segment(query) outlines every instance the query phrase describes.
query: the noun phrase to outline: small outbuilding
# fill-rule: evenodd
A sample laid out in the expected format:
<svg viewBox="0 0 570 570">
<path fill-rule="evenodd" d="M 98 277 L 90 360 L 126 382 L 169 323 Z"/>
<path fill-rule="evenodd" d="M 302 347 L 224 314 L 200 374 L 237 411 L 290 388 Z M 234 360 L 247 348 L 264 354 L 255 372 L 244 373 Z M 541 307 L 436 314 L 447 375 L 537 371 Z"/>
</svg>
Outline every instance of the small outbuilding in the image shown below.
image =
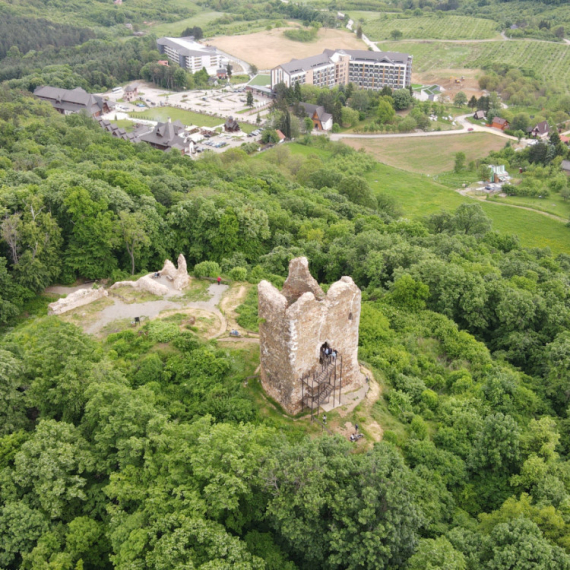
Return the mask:
<svg viewBox="0 0 570 570">
<path fill-rule="evenodd" d="M 325 131 L 331 130 L 333 125 L 333 119 L 332 115 L 326 112 L 324 107 L 307 103 L 300 103 L 300 106 L 304 109 L 306 116 L 312 120 L 315 129 Z"/>
<path fill-rule="evenodd" d="M 561 168 L 564 173 L 569 176 L 570 176 L 570 160 L 563 160 L 561 164 Z"/>
<path fill-rule="evenodd" d="M 476 120 L 482 120 L 486 118 L 486 111 L 482 110 L 479 110 L 474 113 L 473 118 Z"/>
<path fill-rule="evenodd" d="M 491 124 L 492 128 L 496 128 L 503 131 L 509 128 L 509 122 L 505 119 L 498 117 L 494 117 Z"/>
<path fill-rule="evenodd" d="M 132 84 L 127 86 L 124 90 L 123 99 L 129 102 L 130 102 L 134 100 L 138 97 L 138 88 L 136 85 Z"/>
<path fill-rule="evenodd" d="M 543 139 L 548 137 L 550 130 L 550 126 L 546 120 L 538 123 L 533 127 L 529 128 L 527 132 L 531 136 L 535 138 L 539 138 Z"/>
<path fill-rule="evenodd" d="M 227 132 L 236 132 L 240 131 L 240 127 L 238 121 L 236 120 L 231 116 L 229 116 L 224 125 L 224 130 Z"/>
</svg>

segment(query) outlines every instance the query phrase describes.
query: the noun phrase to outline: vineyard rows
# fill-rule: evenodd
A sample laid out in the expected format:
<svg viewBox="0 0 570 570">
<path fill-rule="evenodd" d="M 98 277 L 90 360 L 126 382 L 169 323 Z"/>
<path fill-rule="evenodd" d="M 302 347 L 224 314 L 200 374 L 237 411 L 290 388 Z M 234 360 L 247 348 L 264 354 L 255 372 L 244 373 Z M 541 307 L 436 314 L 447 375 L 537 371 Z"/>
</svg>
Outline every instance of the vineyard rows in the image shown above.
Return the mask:
<svg viewBox="0 0 570 570">
<path fill-rule="evenodd" d="M 538 77 L 547 82 L 554 82 L 570 91 L 570 45 L 535 41 L 509 41 L 488 42 L 472 44 L 466 43 L 440 43 L 436 41 L 422 42 L 405 42 L 383 43 L 381 49 L 399 51 L 409 53 L 414 56 L 413 68 L 415 72 L 423 72 L 440 69 L 480 68 L 493 63 L 506 63 L 518 68 L 524 68 L 535 71 Z"/>
<path fill-rule="evenodd" d="M 376 41 L 390 39 L 392 30 L 401 30 L 404 39 L 450 39 L 454 40 L 469 39 L 489 39 L 499 36 L 496 27 L 496 23 L 490 20 L 459 16 L 451 16 L 437 17 L 428 17 L 396 18 L 367 20 L 363 26 L 364 32 L 371 40 Z"/>
</svg>

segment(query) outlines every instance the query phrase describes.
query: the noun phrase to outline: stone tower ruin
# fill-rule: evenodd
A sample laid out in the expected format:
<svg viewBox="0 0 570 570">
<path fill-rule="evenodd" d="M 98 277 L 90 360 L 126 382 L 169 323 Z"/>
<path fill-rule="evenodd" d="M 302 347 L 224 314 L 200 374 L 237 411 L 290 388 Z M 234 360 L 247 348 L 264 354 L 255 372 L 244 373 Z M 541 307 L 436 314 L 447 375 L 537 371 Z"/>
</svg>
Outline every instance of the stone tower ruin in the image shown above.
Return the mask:
<svg viewBox="0 0 570 570">
<path fill-rule="evenodd" d="M 266 393 L 282 405 L 291 414 L 296 414 L 307 406 L 307 378 L 311 376 L 320 382 L 328 367 L 323 362 L 324 346 L 333 349 L 339 354 L 335 359 L 335 379 L 342 388 L 351 385 L 360 386 L 361 378 L 358 361 L 358 345 L 361 304 L 361 292 L 350 277 L 344 277 L 330 286 L 326 296 L 309 271 L 307 258 L 301 257 L 292 260 L 289 265 L 289 274 L 281 292 L 268 281 L 261 281 L 258 286 L 260 329 L 261 381 Z"/>
</svg>

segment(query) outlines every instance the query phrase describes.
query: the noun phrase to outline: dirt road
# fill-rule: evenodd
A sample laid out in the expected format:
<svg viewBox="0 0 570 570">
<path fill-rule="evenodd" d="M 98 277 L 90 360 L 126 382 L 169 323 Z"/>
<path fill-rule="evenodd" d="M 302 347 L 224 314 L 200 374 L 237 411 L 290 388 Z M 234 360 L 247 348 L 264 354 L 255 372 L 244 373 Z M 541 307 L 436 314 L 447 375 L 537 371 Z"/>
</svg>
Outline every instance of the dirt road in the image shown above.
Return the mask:
<svg viewBox="0 0 570 570">
<path fill-rule="evenodd" d="M 445 131 L 438 131 L 391 134 L 358 134 L 344 133 L 330 134 L 330 139 L 336 141 L 348 138 L 357 139 L 393 138 L 398 137 L 411 138 L 441 136 L 463 134 L 467 134 L 470 132 L 486 132 L 510 140 L 517 141 L 517 138 L 509 135 L 497 129 L 469 123 L 466 119 L 473 115 L 470 113 L 454 118 L 461 125 L 460 129 Z"/>
</svg>

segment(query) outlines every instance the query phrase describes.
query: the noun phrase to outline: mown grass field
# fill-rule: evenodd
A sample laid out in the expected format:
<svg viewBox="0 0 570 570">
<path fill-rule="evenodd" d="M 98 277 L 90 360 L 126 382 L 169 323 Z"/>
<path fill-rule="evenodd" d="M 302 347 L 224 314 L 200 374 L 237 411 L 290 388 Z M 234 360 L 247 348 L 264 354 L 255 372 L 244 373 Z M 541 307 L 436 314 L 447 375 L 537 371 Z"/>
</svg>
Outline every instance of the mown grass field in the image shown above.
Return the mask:
<svg viewBox="0 0 570 570">
<path fill-rule="evenodd" d="M 179 120 L 185 125 L 189 126 L 191 125 L 213 127 L 220 125 L 224 123 L 224 119 L 201 114 L 190 111 L 169 107 L 161 107 L 157 108 L 151 108 L 139 113 L 131 113 L 130 117 L 158 121 L 167 121 L 170 117 L 172 121 Z"/>
<path fill-rule="evenodd" d="M 403 34 L 403 38 L 418 39 L 443 39 L 452 40 L 475 39 L 490 39 L 500 36 L 496 23 L 491 20 L 461 16 L 446 15 L 441 17 L 435 16 L 427 16 L 404 18 L 399 15 L 382 15 L 375 18 L 367 18 L 363 26 L 364 33 L 373 41 L 390 39 L 392 30 L 400 30 Z"/>
<path fill-rule="evenodd" d="M 372 188 L 376 191 L 393 197 L 403 210 L 406 216 L 412 219 L 444 210 L 453 210 L 463 203 L 475 203 L 473 198 L 465 197 L 453 190 L 437 183 L 425 176 L 396 169 L 379 163 L 373 171 L 365 175 Z M 570 253 L 570 230 L 565 224 L 538 213 L 498 204 L 488 201 L 479 201 L 480 205 L 492 221 L 493 229 L 506 233 L 518 235 L 522 245 L 528 247 L 550 247 L 554 253 Z"/>
<path fill-rule="evenodd" d="M 222 12 L 210 11 L 204 11 L 189 18 L 170 23 L 161 23 L 149 27 L 148 30 L 159 37 L 171 35 L 177 37 L 188 27 L 198 26 L 203 28 L 207 28 L 208 24 L 224 15 Z"/>
<path fill-rule="evenodd" d="M 270 86 L 271 84 L 271 76 L 269 75 L 263 74 L 259 74 L 249 81 L 248 85 L 255 86 Z"/>
<path fill-rule="evenodd" d="M 520 40 L 498 41 L 475 43 L 451 43 L 425 40 L 419 41 L 382 42 L 380 46 L 382 50 L 407 52 L 414 56 L 414 72 L 424 72 L 441 69 L 481 68 L 486 65 L 494 63 L 510 64 L 514 67 L 532 70 L 545 81 L 552 81 L 570 90 L 570 45 L 530 40 Z"/>
<path fill-rule="evenodd" d="M 465 134 L 410 138 L 400 137 L 377 139 L 344 139 L 343 142 L 356 149 L 363 148 L 370 153 L 379 161 L 385 164 L 414 172 L 434 175 L 454 169 L 454 154 L 463 151 L 466 155 L 466 162 L 482 158 L 488 155 L 490 151 L 502 149 L 505 144 L 505 139 L 488 133 L 471 133 Z"/>
<path fill-rule="evenodd" d="M 438 183 L 428 176 L 395 168 L 378 162 L 373 170 L 365 175 L 372 189 L 379 194 L 392 196 L 403 211 L 405 217 L 414 219 L 444 210 L 452 211 L 463 203 L 479 203 L 492 221 L 493 229 L 501 232 L 518 235 L 522 245 L 526 247 L 550 247 L 554 253 L 570 253 L 570 229 L 563 223 L 539 213 L 497 204 L 490 201 L 476 201 Z M 287 145 L 292 154 L 307 156 L 315 155 L 325 160 L 330 154 L 326 151 L 296 144 Z"/>
<path fill-rule="evenodd" d="M 552 193 L 547 198 L 539 199 L 541 198 L 519 197 L 514 196 L 506 197 L 495 197 L 491 200 L 500 204 L 508 204 L 526 207 L 545 212 L 558 216 L 565 219 L 570 219 L 570 202 L 563 200 L 559 194 Z"/>
</svg>

